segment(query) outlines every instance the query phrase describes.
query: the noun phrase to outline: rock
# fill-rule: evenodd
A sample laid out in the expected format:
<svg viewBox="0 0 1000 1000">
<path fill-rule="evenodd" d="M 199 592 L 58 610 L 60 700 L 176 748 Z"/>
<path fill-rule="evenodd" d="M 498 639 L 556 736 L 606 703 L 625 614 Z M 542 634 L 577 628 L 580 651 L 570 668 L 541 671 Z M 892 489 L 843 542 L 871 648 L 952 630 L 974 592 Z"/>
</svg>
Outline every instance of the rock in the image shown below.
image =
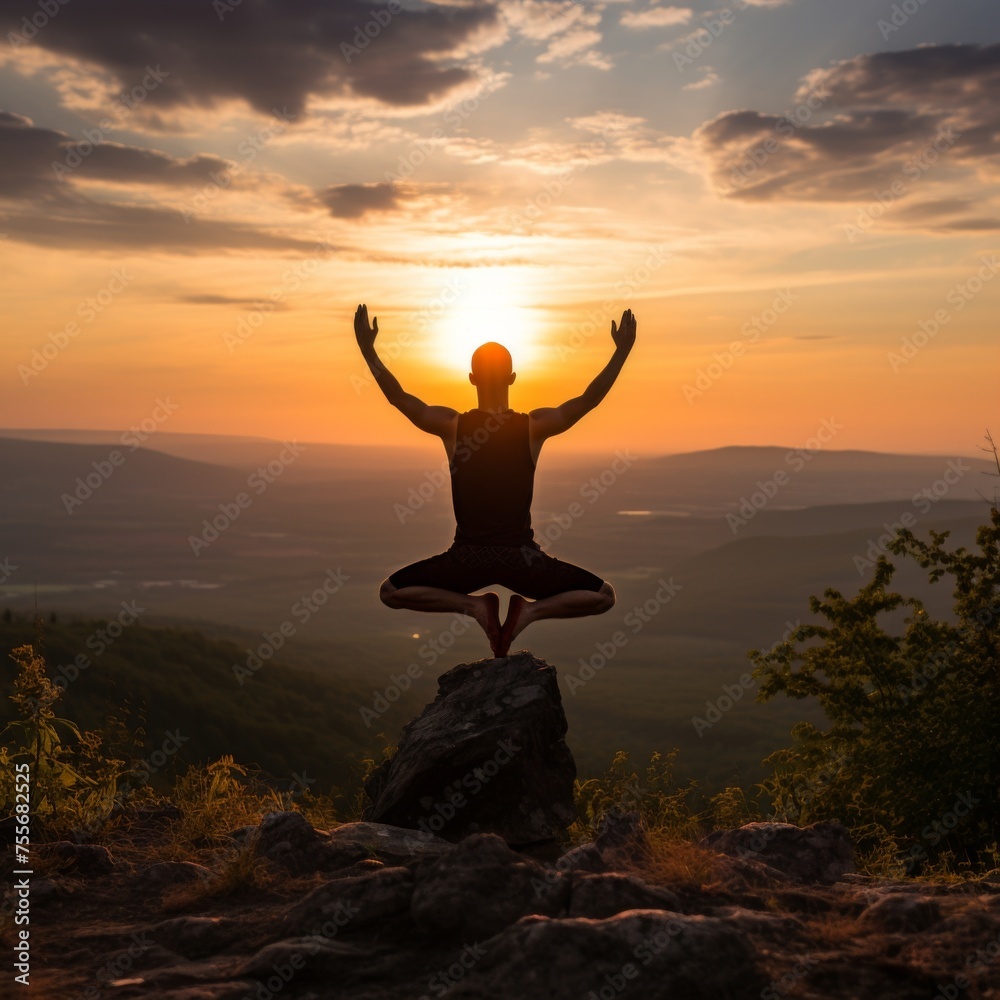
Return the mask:
<svg viewBox="0 0 1000 1000">
<path fill-rule="evenodd" d="M 713 908 L 711 915 L 725 921 L 728 926 L 746 935 L 752 934 L 757 937 L 768 938 L 780 945 L 787 946 L 804 927 L 801 921 L 790 915 L 767 912 L 738 905 L 729 905 Z"/>
<path fill-rule="evenodd" d="M 515 846 L 555 838 L 574 821 L 573 786 L 577 768 L 564 739 L 567 727 L 554 667 L 524 651 L 515 655 L 458 665 L 439 678 L 437 698 L 403 729 L 397 753 L 371 776 L 364 786 L 370 802 L 364 819 L 435 833 L 451 841 L 474 832 L 494 832 Z"/>
<path fill-rule="evenodd" d="M 935 899 L 921 895 L 889 893 L 867 906 L 861 914 L 859 919 L 862 925 L 891 932 L 913 933 L 928 930 L 942 919 L 941 906 Z"/>
<path fill-rule="evenodd" d="M 236 969 L 235 974 L 239 976 L 247 976 L 259 981 L 271 980 L 284 984 L 282 980 L 300 977 L 306 979 L 329 973 L 348 974 L 368 960 L 371 948 L 338 941 L 332 941 L 322 935 L 308 935 L 278 941 L 266 946 Z M 276 976 L 276 970 L 285 969 L 285 976 Z"/>
<path fill-rule="evenodd" d="M 623 813 L 611 811 L 602 818 L 598 825 L 598 835 L 594 843 L 606 864 L 610 866 L 637 864 L 642 864 L 650 858 L 652 852 L 640 814 L 636 811 Z"/>
<path fill-rule="evenodd" d="M 600 852 L 594 843 L 586 843 L 573 848 L 561 856 L 556 862 L 556 868 L 563 872 L 580 871 L 597 873 L 607 871 L 609 867 L 605 862 Z"/>
<path fill-rule="evenodd" d="M 253 992 L 257 985 L 248 981 L 197 985 L 193 987 L 183 987 L 179 989 L 162 991 L 157 993 L 157 1000 L 244 1000 L 248 997 L 252 997 Z M 124 990 L 116 988 L 116 995 L 124 995 Z M 118 987 L 120 983 L 112 983 L 108 985 Z M 310 1000 L 319 1000 L 314 997 Z"/>
<path fill-rule="evenodd" d="M 314 829 L 302 813 L 291 810 L 266 813 L 257 827 L 241 828 L 232 832 L 230 836 L 243 844 L 252 845 L 258 855 L 280 865 L 295 874 L 321 870 L 328 870 L 349 864 L 352 859 L 345 861 L 342 856 L 330 843 L 329 836 Z"/>
<path fill-rule="evenodd" d="M 833 907 L 831 901 L 823 896 L 814 893 L 795 890 L 786 890 L 775 893 L 775 900 L 783 908 L 797 913 L 810 914 L 828 913 Z"/>
<path fill-rule="evenodd" d="M 146 933 L 151 940 L 188 959 L 202 958 L 222 950 L 245 934 L 245 927 L 238 921 L 231 918 L 215 916 L 179 916 L 159 923 L 149 928 Z"/>
<path fill-rule="evenodd" d="M 109 873 L 114 870 L 115 861 L 107 848 L 100 845 L 75 843 L 68 841 L 57 841 L 39 846 L 39 851 L 44 856 L 56 859 L 60 864 L 60 869 L 62 874 L 96 875 Z"/>
<path fill-rule="evenodd" d="M 752 855 L 741 857 L 719 854 L 716 860 L 716 868 L 720 877 L 728 887 L 740 890 L 756 888 L 772 889 L 779 885 L 790 886 L 796 882 L 793 878 L 781 871 L 766 864 L 762 861 L 754 859 Z"/>
<path fill-rule="evenodd" d="M 38 902 L 50 899 L 56 896 L 66 894 L 66 888 L 61 882 L 49 877 L 42 877 L 38 878 L 33 878 L 30 886 L 31 898 L 34 902 Z"/>
<path fill-rule="evenodd" d="M 409 912 L 414 886 L 414 874 L 405 866 L 382 869 L 353 877 L 337 878 L 314 889 L 291 908 L 286 915 L 284 925 L 288 933 L 310 936 L 322 936 L 330 938 L 347 929 L 356 929 L 384 921 L 391 917 Z"/>
<path fill-rule="evenodd" d="M 173 966 L 183 961 L 179 955 L 173 951 L 151 941 L 142 939 L 142 934 L 136 934 L 126 948 L 117 948 L 103 955 L 98 959 L 101 963 L 98 981 L 111 980 L 140 975 L 145 971 Z"/>
<path fill-rule="evenodd" d="M 231 1000 L 250 995 L 257 984 L 246 981 L 242 983 L 232 983 L 240 965 L 247 959 L 234 956 L 218 956 L 195 961 L 175 961 L 147 970 L 131 970 L 121 978 L 107 983 L 115 989 L 108 996 L 131 997 L 135 996 L 163 998 L 171 997 L 177 1000 L 205 1000 L 209 997 Z"/>
<path fill-rule="evenodd" d="M 940 977 L 935 977 L 922 969 L 884 960 L 858 961 L 857 956 L 839 955 L 829 959 L 816 962 L 804 978 L 805 986 L 811 991 L 801 994 L 809 996 L 856 998 L 879 998 L 883 1000 L 928 1000 L 947 995 L 939 991 Z M 953 988 L 952 972 L 945 981 Z"/>
<path fill-rule="evenodd" d="M 669 890 L 652 886 L 635 877 L 610 872 L 609 874 L 585 874 L 572 879 L 568 912 L 569 917 L 585 917 L 603 919 L 631 909 L 660 909 L 677 912 L 681 911 L 681 903 L 677 896 Z"/>
<path fill-rule="evenodd" d="M 140 886 L 146 889 L 155 889 L 172 885 L 190 883 L 211 878 L 212 874 L 211 870 L 204 866 L 191 862 L 176 862 L 168 861 L 154 864 L 143 869 L 137 874 L 136 879 Z"/>
<path fill-rule="evenodd" d="M 598 834 L 595 841 L 579 845 L 561 855 L 555 862 L 555 867 L 562 872 L 578 871 L 598 873 L 636 866 L 642 868 L 650 859 L 652 853 L 639 812 L 622 813 L 611 811 L 598 823 Z"/>
<path fill-rule="evenodd" d="M 844 874 L 854 870 L 854 849 L 848 831 L 840 823 L 818 822 L 803 828 L 788 823 L 752 822 L 734 830 L 717 831 L 704 839 L 702 843 L 722 853 L 742 860 L 759 861 L 799 883 L 834 883 Z"/>
<path fill-rule="evenodd" d="M 528 916 L 484 943 L 486 955 L 449 994 L 449 1000 L 496 1000 L 602 996 L 642 1000 L 663 1000 L 666 996 L 693 1000 L 759 1000 L 766 979 L 760 972 L 753 947 L 723 921 L 709 917 L 680 915 L 659 910 L 630 910 L 604 920 Z"/>
<path fill-rule="evenodd" d="M 431 833 L 371 822 L 354 822 L 341 825 L 330 832 L 328 841 L 333 851 L 347 864 L 374 856 L 390 864 L 398 864 L 421 858 L 437 856 L 450 849 L 453 845 Z"/>
<path fill-rule="evenodd" d="M 337 871 L 367 860 L 397 864 L 437 855 L 453 845 L 431 833 L 372 822 L 350 822 L 334 828 L 330 833 L 313 829 L 303 815 L 294 811 L 268 813 L 259 826 L 244 826 L 230 832 L 228 836 L 239 844 L 252 845 L 258 854 L 281 865 L 297 874 L 313 871 Z"/>
<path fill-rule="evenodd" d="M 508 926 L 526 914 L 554 914 L 564 909 L 568 895 L 568 884 L 563 877 L 532 862 L 524 861 L 494 834 L 477 834 L 467 838 L 441 857 L 418 866 L 410 910 L 416 928 L 428 935 L 460 935 L 465 941 L 482 940 Z"/>
<path fill-rule="evenodd" d="M 253 840 L 258 853 L 265 857 L 276 858 L 283 854 L 301 851 L 310 847 L 322 840 L 322 836 L 308 822 L 302 813 L 295 811 L 267 812 L 256 829 L 256 835 L 251 831 L 248 840 Z"/>
</svg>

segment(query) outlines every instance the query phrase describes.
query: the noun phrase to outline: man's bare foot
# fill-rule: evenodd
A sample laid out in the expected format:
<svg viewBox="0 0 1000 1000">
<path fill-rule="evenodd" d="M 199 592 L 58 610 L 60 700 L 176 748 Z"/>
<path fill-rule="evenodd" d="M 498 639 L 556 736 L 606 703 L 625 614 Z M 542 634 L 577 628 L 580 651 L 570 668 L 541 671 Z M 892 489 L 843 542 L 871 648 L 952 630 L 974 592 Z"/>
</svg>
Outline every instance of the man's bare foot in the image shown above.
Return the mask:
<svg viewBox="0 0 1000 1000">
<path fill-rule="evenodd" d="M 513 640 L 530 622 L 529 602 L 519 595 L 513 594 L 510 599 L 507 615 L 502 626 L 498 645 L 495 655 L 500 656 L 506 656 Z"/>
<path fill-rule="evenodd" d="M 489 592 L 474 599 L 476 603 L 474 609 L 471 613 L 486 635 L 490 644 L 491 651 L 495 657 L 501 637 L 501 624 L 499 616 L 500 606 L 499 596 L 494 592 Z"/>
</svg>

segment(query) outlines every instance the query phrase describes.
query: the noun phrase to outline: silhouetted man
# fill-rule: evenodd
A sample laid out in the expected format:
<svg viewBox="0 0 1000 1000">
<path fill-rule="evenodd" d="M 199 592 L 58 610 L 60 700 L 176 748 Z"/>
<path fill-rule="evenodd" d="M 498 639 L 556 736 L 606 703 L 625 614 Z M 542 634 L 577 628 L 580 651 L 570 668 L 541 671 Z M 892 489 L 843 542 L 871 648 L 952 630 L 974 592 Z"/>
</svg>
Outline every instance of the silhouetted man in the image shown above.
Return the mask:
<svg viewBox="0 0 1000 1000">
<path fill-rule="evenodd" d="M 534 470 L 544 440 L 567 430 L 603 400 L 619 374 L 636 338 L 636 322 L 630 310 L 624 310 L 619 327 L 612 321 L 613 357 L 583 393 L 555 408 L 540 408 L 527 413 L 514 412 L 508 405 L 508 388 L 515 380 L 510 353 L 499 343 L 485 343 L 473 353 L 469 381 L 476 387 L 479 407 L 460 413 L 448 407 L 428 405 L 405 391 L 376 354 L 377 317 L 371 327 L 364 303 L 355 313 L 355 333 L 363 355 L 386 398 L 420 429 L 442 439 L 449 460 L 453 503 L 457 529 L 450 549 L 393 572 L 380 586 L 380 599 L 389 607 L 434 612 L 456 612 L 473 617 L 485 631 L 495 656 L 506 655 L 514 638 L 532 622 L 548 618 L 569 618 L 604 613 L 616 603 L 613 586 L 587 570 L 547 555 L 534 540 L 530 517 Z M 513 591 L 505 620 L 500 623 L 498 594 L 472 594 L 487 585 L 501 585 Z"/>
</svg>

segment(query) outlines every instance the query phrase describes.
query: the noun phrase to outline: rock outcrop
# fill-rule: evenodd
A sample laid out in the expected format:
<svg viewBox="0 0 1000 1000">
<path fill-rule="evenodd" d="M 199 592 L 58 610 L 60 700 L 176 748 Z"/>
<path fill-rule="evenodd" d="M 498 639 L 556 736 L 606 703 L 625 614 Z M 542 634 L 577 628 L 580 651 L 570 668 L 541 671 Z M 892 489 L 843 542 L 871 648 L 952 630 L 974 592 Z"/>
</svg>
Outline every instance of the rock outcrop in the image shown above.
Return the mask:
<svg viewBox="0 0 1000 1000">
<path fill-rule="evenodd" d="M 577 768 L 564 738 L 567 727 L 554 667 L 526 652 L 457 665 L 439 678 L 437 698 L 403 729 L 396 754 L 372 775 L 365 786 L 371 804 L 365 819 L 432 834 L 453 841 L 475 832 L 495 833 L 514 846 L 549 840 L 561 834 L 574 820 L 573 786 Z"/>
<path fill-rule="evenodd" d="M 313 829 L 298 813 L 274 813 L 234 835 L 280 875 L 267 889 L 249 887 L 234 895 L 195 895 L 179 914 L 176 877 L 156 881 L 111 850 L 112 864 L 83 866 L 50 876 L 51 892 L 33 897 L 32 948 L 38 996 L 114 995 L 125 1000 L 404 1000 L 445 995 L 451 1000 L 618 1000 L 750 1000 L 807 997 L 823 1000 L 930 1000 L 936 995 L 986 1000 L 1000 988 L 1000 884 L 986 879 L 954 885 L 915 885 L 848 873 L 829 881 L 843 859 L 837 838 L 825 843 L 814 831 L 799 831 L 820 854 L 812 862 L 822 882 L 795 881 L 769 864 L 757 863 L 753 881 L 734 876 L 729 855 L 705 853 L 719 864 L 702 883 L 661 884 L 656 868 L 641 867 L 650 847 L 635 814 L 618 815 L 605 825 L 598 840 L 543 863 L 514 850 L 495 834 L 476 833 L 454 844 L 384 825 L 351 822 L 328 833 Z M 715 839 L 726 844 L 747 842 L 746 828 Z M 623 858 L 636 859 L 625 872 L 610 869 Z M 218 876 L 207 869 L 190 886 Z"/>
</svg>

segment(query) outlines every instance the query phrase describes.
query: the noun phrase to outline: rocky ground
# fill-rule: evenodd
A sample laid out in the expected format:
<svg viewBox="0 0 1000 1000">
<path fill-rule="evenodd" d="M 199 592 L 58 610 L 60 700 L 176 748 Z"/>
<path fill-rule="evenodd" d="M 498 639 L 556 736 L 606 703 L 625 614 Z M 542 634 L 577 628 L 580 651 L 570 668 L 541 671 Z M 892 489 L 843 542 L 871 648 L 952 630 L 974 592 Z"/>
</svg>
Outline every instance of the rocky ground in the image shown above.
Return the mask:
<svg viewBox="0 0 1000 1000">
<path fill-rule="evenodd" d="M 593 842 L 567 850 L 575 773 L 554 667 L 526 652 L 455 666 L 440 678 L 437 698 L 402 731 L 397 752 L 368 779 L 369 820 L 318 832 L 297 812 L 270 813 L 256 826 L 231 831 L 228 847 L 207 865 L 149 860 L 169 854 L 178 810 L 150 813 L 103 845 L 66 842 L 37 847 L 31 897 L 32 995 L 61 1000 L 161 998 L 171 1000 L 411 1000 L 446 996 L 451 1000 L 717 1000 L 808 998 L 848 1000 L 1000 1000 L 1000 881 L 983 880 L 954 886 L 876 880 L 856 874 L 853 845 L 842 825 L 757 823 L 711 834 L 701 845 L 650 840 L 636 813 L 609 814 Z M 3 909 L 3 952 L 13 954 L 9 895 Z"/>
<path fill-rule="evenodd" d="M 414 1000 L 445 996 L 455 1000 L 593 1000 L 839 998 L 846 1000 L 975 1000 L 1000 996 L 1000 882 L 986 880 L 954 886 L 875 880 L 855 873 L 844 828 L 828 823 L 802 829 L 781 824 L 753 824 L 715 836 L 695 852 L 705 865 L 676 865 L 650 847 L 635 814 L 610 818 L 596 841 L 560 855 L 554 850 L 514 851 L 496 834 L 474 833 L 453 844 L 431 835 L 375 823 L 350 823 L 327 832 L 313 830 L 299 813 L 272 813 L 259 826 L 234 831 L 232 838 L 269 880 L 217 895 L 213 870 L 182 862 L 143 863 L 150 842 L 169 838 L 169 816 L 149 817 L 144 849 L 63 843 L 40 849 L 48 875 L 32 882 L 32 991 L 23 995 L 70 1000 L 109 997 L 175 1000 L 307 1000 Z M 7 923 L 4 951 L 13 939 Z"/>
</svg>

